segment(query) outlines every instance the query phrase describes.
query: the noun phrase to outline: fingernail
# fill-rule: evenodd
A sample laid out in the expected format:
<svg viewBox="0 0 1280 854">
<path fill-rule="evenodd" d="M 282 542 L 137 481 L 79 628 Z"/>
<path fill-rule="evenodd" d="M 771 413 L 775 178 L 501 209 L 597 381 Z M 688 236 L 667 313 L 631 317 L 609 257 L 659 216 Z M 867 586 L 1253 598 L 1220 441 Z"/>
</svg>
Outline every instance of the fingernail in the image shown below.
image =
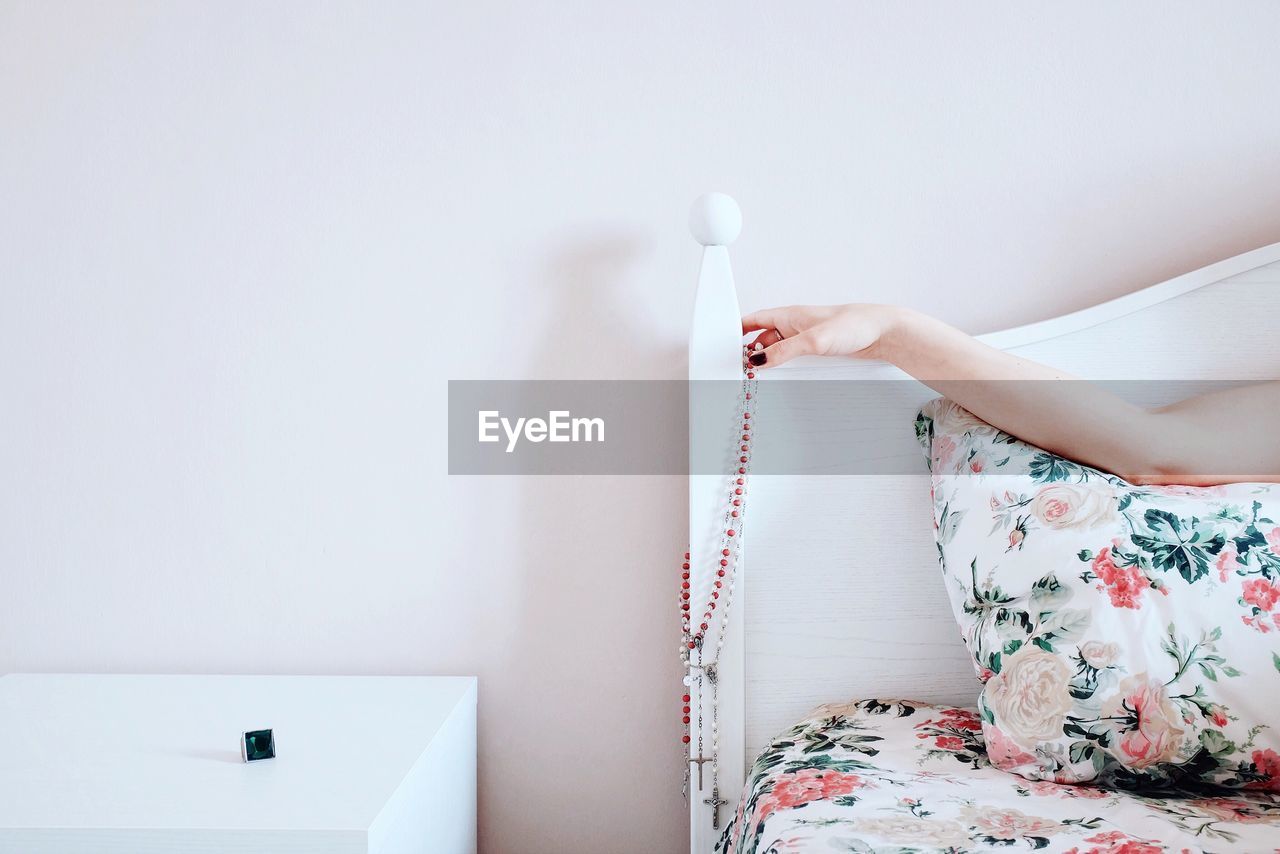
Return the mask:
<svg viewBox="0 0 1280 854">
<path fill-rule="evenodd" d="M 749 362 L 754 366 L 763 366 L 767 360 L 767 354 L 762 351 L 753 352 L 749 357 Z"/>
</svg>

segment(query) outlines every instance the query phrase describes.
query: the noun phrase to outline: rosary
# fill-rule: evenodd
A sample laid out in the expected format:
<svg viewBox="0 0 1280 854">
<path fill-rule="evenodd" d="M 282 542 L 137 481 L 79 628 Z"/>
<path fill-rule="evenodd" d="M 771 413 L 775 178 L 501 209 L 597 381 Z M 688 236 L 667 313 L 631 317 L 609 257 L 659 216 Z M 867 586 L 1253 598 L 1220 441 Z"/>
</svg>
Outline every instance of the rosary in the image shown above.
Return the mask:
<svg viewBox="0 0 1280 854">
<path fill-rule="evenodd" d="M 682 716 L 685 732 L 682 738 L 682 754 L 687 760 L 683 790 L 687 801 L 693 765 L 697 767 L 697 790 L 702 791 L 704 763 L 711 763 L 711 796 L 703 801 L 712 808 L 712 829 L 719 829 L 719 808 L 729 803 L 719 796 L 719 743 L 717 672 L 719 654 L 723 647 L 735 582 L 735 571 L 741 551 L 754 402 L 757 383 L 754 369 L 746 360 L 749 351 L 744 347 L 742 389 L 738 404 L 742 428 L 734 430 L 737 451 L 736 473 L 728 478 L 721 539 L 708 596 L 699 621 L 695 622 L 691 602 L 691 574 L 690 551 L 683 554 L 679 602 L 681 619 L 680 659 L 687 672 L 683 679 Z M 698 711 L 697 754 L 689 757 L 692 690 L 695 686 L 700 690 L 710 686 L 710 756 L 705 755 L 702 704 Z M 718 611 L 720 619 L 713 656 L 706 648 L 707 633 Z"/>
</svg>

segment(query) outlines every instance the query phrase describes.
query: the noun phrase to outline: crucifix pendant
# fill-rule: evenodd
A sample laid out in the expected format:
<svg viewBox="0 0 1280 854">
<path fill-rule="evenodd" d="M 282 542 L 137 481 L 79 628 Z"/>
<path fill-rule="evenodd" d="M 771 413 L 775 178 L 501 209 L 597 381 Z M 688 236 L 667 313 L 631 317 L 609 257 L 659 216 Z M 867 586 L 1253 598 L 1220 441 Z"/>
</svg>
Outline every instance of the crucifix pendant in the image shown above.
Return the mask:
<svg viewBox="0 0 1280 854">
<path fill-rule="evenodd" d="M 712 761 L 712 757 L 705 757 L 700 754 L 697 757 L 689 758 L 689 763 L 697 763 L 698 768 L 697 773 L 697 789 L 701 792 L 703 785 L 703 765 L 707 762 Z"/>
<path fill-rule="evenodd" d="M 711 807 L 713 812 L 712 825 L 713 829 L 719 829 L 719 810 L 721 806 L 728 804 L 727 800 L 720 798 L 718 788 L 713 788 L 711 797 L 703 800 L 703 803 Z"/>
</svg>

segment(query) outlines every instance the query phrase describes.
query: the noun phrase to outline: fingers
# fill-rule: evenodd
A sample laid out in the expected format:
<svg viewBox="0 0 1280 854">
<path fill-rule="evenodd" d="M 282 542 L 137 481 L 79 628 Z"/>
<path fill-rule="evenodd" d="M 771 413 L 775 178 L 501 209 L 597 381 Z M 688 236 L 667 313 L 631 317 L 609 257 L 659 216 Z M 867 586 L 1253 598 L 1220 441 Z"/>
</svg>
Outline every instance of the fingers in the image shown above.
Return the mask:
<svg viewBox="0 0 1280 854">
<path fill-rule="evenodd" d="M 773 328 L 776 318 L 777 310 L 762 310 L 747 315 L 742 318 L 742 329 L 744 335 L 754 331 Z"/>
<path fill-rule="evenodd" d="M 794 337 L 785 338 L 776 342 L 762 350 L 752 352 L 748 361 L 755 367 L 775 367 L 800 356 L 816 354 L 812 334 L 802 333 Z"/>
<path fill-rule="evenodd" d="M 792 307 L 783 307 L 758 311 L 745 316 L 742 320 L 743 334 L 761 330 L 776 330 L 786 337 L 790 337 L 798 334 L 800 330 L 795 326 Z"/>
<path fill-rule="evenodd" d="M 753 350 L 757 349 L 758 344 L 761 348 L 771 346 L 784 337 L 775 329 L 767 329 L 754 338 L 749 346 Z"/>
</svg>

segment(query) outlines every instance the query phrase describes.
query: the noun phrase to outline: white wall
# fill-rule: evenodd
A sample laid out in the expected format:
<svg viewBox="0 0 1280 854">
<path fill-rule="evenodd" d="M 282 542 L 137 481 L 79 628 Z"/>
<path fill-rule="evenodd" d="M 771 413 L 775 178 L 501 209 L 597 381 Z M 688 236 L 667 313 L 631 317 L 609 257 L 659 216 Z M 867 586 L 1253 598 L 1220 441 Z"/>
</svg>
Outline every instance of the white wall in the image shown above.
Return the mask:
<svg viewBox="0 0 1280 854">
<path fill-rule="evenodd" d="M 1199 4 L 571 3 L 240 4 L 2 3 L 0 19 L 0 670 L 478 673 L 481 678 L 482 847 L 492 853 L 677 851 L 686 832 L 680 803 L 673 558 L 682 545 L 683 484 L 673 479 L 460 479 L 446 476 L 444 413 L 447 378 L 678 377 L 698 252 L 684 229 L 688 201 L 708 187 L 735 193 L 747 218 L 734 254 L 744 306 L 794 301 L 904 300 L 979 332 L 1080 307 L 1280 238 L 1280 112 L 1275 109 L 1280 8 L 1272 3 Z"/>
</svg>

